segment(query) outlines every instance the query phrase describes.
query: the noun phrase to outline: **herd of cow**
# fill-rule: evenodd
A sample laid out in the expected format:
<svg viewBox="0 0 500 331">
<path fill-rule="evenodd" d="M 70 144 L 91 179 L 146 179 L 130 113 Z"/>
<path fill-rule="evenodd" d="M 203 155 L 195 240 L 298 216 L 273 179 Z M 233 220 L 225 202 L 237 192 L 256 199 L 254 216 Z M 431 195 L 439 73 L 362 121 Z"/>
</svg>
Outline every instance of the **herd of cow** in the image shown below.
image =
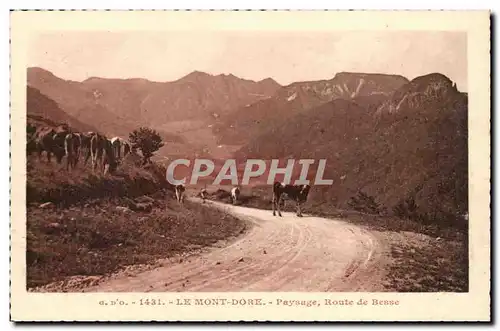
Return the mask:
<svg viewBox="0 0 500 331">
<path fill-rule="evenodd" d="M 276 216 L 276 210 L 281 218 L 282 216 L 281 209 L 284 205 L 285 198 L 296 202 L 296 213 L 298 217 L 302 217 L 301 204 L 306 201 L 310 190 L 310 185 L 294 185 L 275 182 L 272 187 L 272 206 L 273 216 Z M 177 200 L 181 203 L 184 201 L 185 186 L 183 184 L 175 185 L 175 192 Z M 236 186 L 231 189 L 230 198 L 233 205 L 237 204 L 240 198 L 241 191 L 239 187 Z M 200 191 L 199 195 L 204 203 L 208 197 L 208 193 L 205 187 Z"/>
<path fill-rule="evenodd" d="M 120 137 L 108 138 L 103 134 L 95 132 L 76 132 L 64 124 L 54 127 L 42 125 L 37 126 L 32 124 L 28 124 L 27 129 L 27 155 L 36 152 L 40 161 L 44 151 L 50 164 L 51 156 L 54 155 L 58 163 L 62 163 L 63 158 L 66 157 L 66 169 L 69 170 L 76 168 L 80 160 L 83 159 L 83 164 L 87 165 L 89 159 L 91 159 L 93 171 L 96 171 L 98 164 L 104 175 L 115 170 L 121 158 L 131 152 L 132 148 L 131 144 L 126 140 Z"/>
<path fill-rule="evenodd" d="M 83 164 L 86 166 L 90 158 L 93 172 L 99 166 L 104 175 L 115 170 L 122 157 L 132 152 L 133 148 L 129 141 L 119 137 L 108 139 L 105 135 L 95 132 L 75 132 L 65 124 L 54 127 L 39 125 L 27 124 L 27 155 L 35 151 L 38 155 L 38 159 L 41 160 L 43 151 L 47 156 L 47 161 L 51 163 L 51 155 L 55 156 L 58 163 L 62 163 L 63 158 L 66 157 L 66 169 L 70 170 L 77 167 L 79 160 L 83 158 Z M 310 189 L 310 185 L 293 185 L 275 182 L 272 187 L 272 204 L 273 216 L 276 216 L 276 209 L 279 216 L 282 216 L 281 211 L 285 198 L 296 202 L 297 216 L 302 217 L 301 204 L 306 201 Z M 241 189 L 237 186 L 231 189 L 230 196 L 232 204 L 237 204 L 240 199 Z M 175 187 L 176 198 L 181 204 L 184 200 L 185 188 L 182 184 Z M 204 204 L 208 196 L 208 191 L 204 187 L 199 194 Z"/>
</svg>

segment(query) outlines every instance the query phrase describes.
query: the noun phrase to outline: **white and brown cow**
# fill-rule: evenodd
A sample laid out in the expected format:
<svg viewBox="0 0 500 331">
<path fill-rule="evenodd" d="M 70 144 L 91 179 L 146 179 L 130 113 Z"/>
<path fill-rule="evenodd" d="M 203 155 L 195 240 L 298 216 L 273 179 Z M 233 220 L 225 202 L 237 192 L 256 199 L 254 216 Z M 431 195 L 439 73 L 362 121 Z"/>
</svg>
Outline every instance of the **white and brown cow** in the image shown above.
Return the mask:
<svg viewBox="0 0 500 331">
<path fill-rule="evenodd" d="M 105 175 L 108 173 L 114 173 L 117 167 L 119 162 L 120 161 L 116 159 L 111 143 L 107 138 L 104 143 L 103 149 L 102 162 L 103 174 Z"/>
<path fill-rule="evenodd" d="M 239 187 L 237 186 L 235 187 L 233 187 L 231 191 L 231 200 L 233 205 L 234 205 L 239 201 L 240 195 L 241 192 Z"/>
<path fill-rule="evenodd" d="M 90 148 L 92 164 L 92 168 L 94 172 L 99 164 L 104 172 L 104 164 L 105 166 L 104 159 L 105 161 L 104 154 L 107 149 L 106 157 L 110 157 L 111 154 L 113 154 L 111 144 L 107 138 L 103 135 L 98 133 L 94 133 L 91 137 L 90 144 Z"/>
<path fill-rule="evenodd" d="M 292 200 L 296 202 L 297 212 L 297 217 L 302 217 L 301 207 L 300 205 L 307 200 L 307 197 L 310 190 L 310 185 L 294 185 L 284 184 L 276 181 L 273 185 L 273 196 L 272 200 L 273 210 L 273 216 L 276 216 L 276 208 L 279 216 L 282 217 L 281 211 L 281 207 L 283 199 L 283 195 L 286 194 L 288 199 Z"/>
<path fill-rule="evenodd" d="M 127 156 L 131 151 L 131 143 L 128 141 L 127 140 L 123 140 L 122 142 L 123 152 L 123 157 Z"/>
<path fill-rule="evenodd" d="M 77 147 L 76 163 L 77 165 L 82 155 L 82 134 L 78 132 L 76 133 L 74 133 L 77 143 L 76 141 Z"/>
<path fill-rule="evenodd" d="M 206 189 L 207 188 L 203 188 L 203 190 L 202 188 L 200 192 L 200 196 L 202 199 L 203 203 L 205 203 L 208 195 L 208 193 Z"/>
<path fill-rule="evenodd" d="M 183 184 L 179 184 L 175 186 L 175 190 L 176 198 L 179 203 L 183 203 L 184 201 L 185 186 Z"/>
<path fill-rule="evenodd" d="M 88 161 L 91 157 L 91 139 L 94 134 L 95 136 L 95 132 L 87 132 L 85 133 L 79 133 L 81 141 L 80 152 L 80 153 L 83 158 L 84 165 L 87 165 Z"/>
<path fill-rule="evenodd" d="M 75 168 L 78 162 L 80 151 L 81 142 L 79 134 L 69 132 L 64 139 L 64 149 L 66 157 L 66 168 L 67 170 Z"/>
<path fill-rule="evenodd" d="M 112 145 L 116 160 L 117 159 L 121 159 L 121 158 L 126 156 L 131 150 L 131 144 L 126 140 L 120 137 L 113 137 L 110 141 Z"/>
</svg>

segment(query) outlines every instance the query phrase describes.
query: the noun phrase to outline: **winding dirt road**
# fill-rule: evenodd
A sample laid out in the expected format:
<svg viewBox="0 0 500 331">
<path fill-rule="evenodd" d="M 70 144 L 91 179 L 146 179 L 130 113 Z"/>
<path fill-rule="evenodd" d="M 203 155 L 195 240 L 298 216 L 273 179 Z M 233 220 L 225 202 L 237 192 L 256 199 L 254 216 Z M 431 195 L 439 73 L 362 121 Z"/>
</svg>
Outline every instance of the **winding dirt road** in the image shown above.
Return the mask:
<svg viewBox="0 0 500 331">
<path fill-rule="evenodd" d="M 206 252 L 182 260 L 165 262 L 161 267 L 133 275 L 121 275 L 104 281 L 97 285 L 83 290 L 85 292 L 153 292 L 240 291 L 375 291 L 382 290 L 381 281 L 384 272 L 381 257 L 382 247 L 377 239 L 370 233 L 356 226 L 337 220 L 306 216 L 299 218 L 293 213 L 283 213 L 283 217 L 273 217 L 271 211 L 228 205 L 215 202 L 207 202 L 214 207 L 223 208 L 238 217 L 248 220 L 252 225 L 248 232 L 222 248 L 214 248 Z"/>
</svg>

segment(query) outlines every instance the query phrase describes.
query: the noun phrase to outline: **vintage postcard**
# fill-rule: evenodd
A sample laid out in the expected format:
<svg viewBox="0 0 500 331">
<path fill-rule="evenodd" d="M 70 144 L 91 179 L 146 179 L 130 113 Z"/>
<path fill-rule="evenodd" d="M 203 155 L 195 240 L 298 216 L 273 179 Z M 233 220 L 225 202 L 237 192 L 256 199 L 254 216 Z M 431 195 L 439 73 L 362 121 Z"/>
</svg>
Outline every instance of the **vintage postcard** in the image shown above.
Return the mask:
<svg viewBox="0 0 500 331">
<path fill-rule="evenodd" d="M 11 321 L 490 321 L 490 13 L 486 11 L 11 11 Z"/>
</svg>

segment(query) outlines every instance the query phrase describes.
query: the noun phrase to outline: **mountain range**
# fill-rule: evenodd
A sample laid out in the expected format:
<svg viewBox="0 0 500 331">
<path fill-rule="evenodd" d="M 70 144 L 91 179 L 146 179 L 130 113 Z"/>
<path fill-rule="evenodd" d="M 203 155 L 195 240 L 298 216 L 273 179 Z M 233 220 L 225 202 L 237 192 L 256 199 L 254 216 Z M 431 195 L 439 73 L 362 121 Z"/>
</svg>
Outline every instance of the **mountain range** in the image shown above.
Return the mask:
<svg viewBox="0 0 500 331">
<path fill-rule="evenodd" d="M 315 193 L 315 201 L 342 208 L 348 208 L 352 198 L 361 192 L 371 197 L 386 210 L 395 210 L 413 201 L 413 209 L 417 208 L 419 217 L 446 222 L 467 211 L 468 189 L 467 129 L 468 95 L 457 90 L 456 84 L 442 74 L 432 73 L 409 80 L 399 75 L 341 72 L 327 80 L 298 82 L 283 87 L 270 78 L 258 82 L 239 78 L 233 75 L 213 75 L 196 71 L 173 82 L 154 82 L 144 79 L 111 79 L 95 77 L 79 82 L 62 79 L 41 68 L 28 68 L 28 113 L 68 123 L 83 130 L 95 129 L 109 135 L 125 136 L 139 126 L 145 125 L 157 129 L 167 142 L 159 154 L 165 158 L 205 156 L 223 159 L 234 156 L 239 160 L 250 158 L 327 158 L 326 177 L 335 179 L 332 187 L 319 187 Z"/>
<path fill-rule="evenodd" d="M 308 158 L 315 159 L 326 158 L 328 162 L 325 174 L 334 181 L 332 187 L 318 188 L 321 198 L 340 208 L 348 208 L 350 200 L 360 192 L 373 197 L 382 206 L 392 209 L 411 201 L 415 202 L 420 217 L 439 217 L 442 222 L 455 220 L 457 214 L 467 213 L 468 206 L 468 98 L 466 93 L 459 92 L 453 82 L 443 75 L 435 73 L 418 77 L 397 89 L 376 107 L 366 101 L 337 99 L 284 120 L 256 136 L 234 153 L 239 159 L 254 158 L 270 158 L 291 159 Z"/>
<path fill-rule="evenodd" d="M 244 104 L 251 103 L 270 96 L 281 86 L 273 80 L 268 79 L 257 82 L 238 78 L 233 75 L 213 75 L 195 71 L 180 79 L 172 82 L 154 82 L 144 79 L 110 79 L 93 77 L 80 82 L 61 79 L 43 68 L 28 68 L 28 85 L 35 88 L 58 103 L 66 112 L 85 121 L 94 122 L 98 114 L 101 129 L 112 134 L 123 134 L 128 132 L 138 124 L 150 126 L 154 126 L 160 123 L 214 117 L 227 112 Z"/>
<path fill-rule="evenodd" d="M 211 75 L 203 72 L 195 71 L 173 82 L 155 82 L 144 79 L 112 79 L 93 77 L 80 82 L 63 79 L 44 69 L 36 67 L 27 68 L 27 80 L 28 86 L 36 89 L 55 102 L 69 115 L 85 123 L 92 123 L 98 130 L 111 136 L 126 136 L 139 126 L 147 126 L 155 128 L 163 136 L 164 140 L 171 143 L 162 150 L 162 154 L 170 154 L 185 150 L 199 155 L 217 151 L 217 146 L 212 136 L 209 126 L 211 121 L 239 106 L 270 97 L 281 86 L 272 79 L 267 79 L 257 82 L 239 78 L 233 75 Z"/>
</svg>

